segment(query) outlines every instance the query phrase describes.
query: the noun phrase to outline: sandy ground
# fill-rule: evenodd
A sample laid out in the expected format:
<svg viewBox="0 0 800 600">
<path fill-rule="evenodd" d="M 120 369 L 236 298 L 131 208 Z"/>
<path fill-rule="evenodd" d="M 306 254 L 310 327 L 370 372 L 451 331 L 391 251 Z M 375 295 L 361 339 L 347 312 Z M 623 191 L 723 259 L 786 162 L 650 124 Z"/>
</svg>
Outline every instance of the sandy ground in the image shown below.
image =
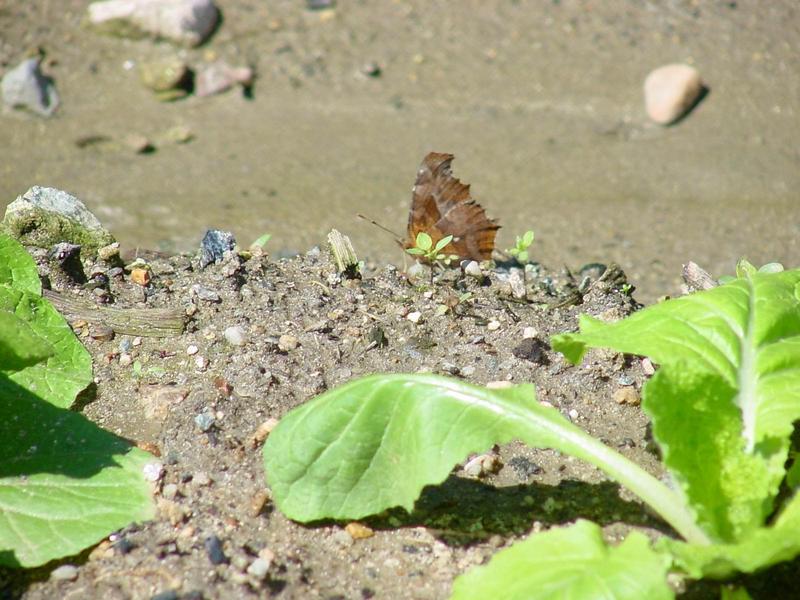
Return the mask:
<svg viewBox="0 0 800 600">
<path fill-rule="evenodd" d="M 270 231 L 274 249 L 302 251 L 321 241 L 332 226 L 349 233 L 359 254 L 380 262 L 401 260 L 392 238 L 354 217 L 360 211 L 401 232 L 405 225 L 414 173 L 428 150 L 454 152 L 456 176 L 472 184 L 475 195 L 502 224 L 498 245 L 506 247 L 527 228 L 537 231 L 536 259 L 575 268 L 589 262 L 620 262 L 645 301 L 676 292 L 680 265 L 692 259 L 717 274 L 730 273 L 739 255 L 759 264 L 775 260 L 791 265 L 800 262 L 797 210 L 800 72 L 792 67 L 800 20 L 796 2 L 574 2 L 340 2 L 334 12 L 308 12 L 301 1 L 221 0 L 224 24 L 205 47 L 185 52 L 164 44 L 103 38 L 80 27 L 88 1 L 42 0 L 35 3 L 9 1 L 0 8 L 0 64 L 13 65 L 32 47 L 43 46 L 64 102 L 61 112 L 49 121 L 5 115 L 0 128 L 0 207 L 34 184 L 63 187 L 84 200 L 128 247 L 193 250 L 208 226 L 233 230 L 245 244 Z M 236 91 L 217 97 L 160 104 L 141 84 L 135 64 L 177 54 L 196 68 L 215 58 L 256 67 L 258 78 L 250 101 Z M 649 124 L 644 113 L 641 86 L 649 70 L 671 61 L 695 64 L 712 91 L 689 118 L 671 129 Z M 132 132 L 147 136 L 158 146 L 155 154 L 135 156 L 121 141 Z M 196 139 L 182 147 L 159 141 L 166 130 L 178 124 L 190 128 Z M 107 136 L 112 142 L 78 149 L 74 142 L 92 135 Z M 372 61 L 382 69 L 379 78 L 362 75 L 362 67 Z"/>
</svg>

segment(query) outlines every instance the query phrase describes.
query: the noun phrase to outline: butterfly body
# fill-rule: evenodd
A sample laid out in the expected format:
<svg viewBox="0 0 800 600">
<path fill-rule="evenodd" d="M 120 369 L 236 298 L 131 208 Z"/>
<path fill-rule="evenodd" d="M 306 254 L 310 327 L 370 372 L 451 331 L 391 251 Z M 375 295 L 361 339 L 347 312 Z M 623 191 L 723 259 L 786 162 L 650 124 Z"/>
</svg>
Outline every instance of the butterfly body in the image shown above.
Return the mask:
<svg viewBox="0 0 800 600">
<path fill-rule="evenodd" d="M 491 259 L 496 233 L 500 226 L 495 221 L 487 217 L 484 210 L 470 195 L 470 187 L 453 177 L 451 169 L 452 154 L 431 152 L 423 160 L 418 171 L 414 187 L 407 229 L 407 238 L 403 244 L 405 248 L 414 248 L 418 233 L 424 232 L 431 236 L 434 244 L 449 235 L 453 236 L 452 241 L 441 250 L 444 255 L 455 255 L 462 259 L 485 260 Z"/>
</svg>

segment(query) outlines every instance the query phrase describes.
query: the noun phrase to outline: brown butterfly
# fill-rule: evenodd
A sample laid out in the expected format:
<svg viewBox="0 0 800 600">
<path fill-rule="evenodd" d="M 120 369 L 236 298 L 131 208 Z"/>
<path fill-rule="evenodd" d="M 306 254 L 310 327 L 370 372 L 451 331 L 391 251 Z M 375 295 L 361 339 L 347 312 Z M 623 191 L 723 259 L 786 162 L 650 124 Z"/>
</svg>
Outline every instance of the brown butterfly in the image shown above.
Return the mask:
<svg viewBox="0 0 800 600">
<path fill-rule="evenodd" d="M 426 232 L 434 243 L 451 234 L 454 239 L 441 250 L 444 255 L 455 255 L 462 259 L 487 260 L 491 258 L 494 247 L 496 233 L 500 226 L 486 216 L 485 211 L 470 195 L 470 186 L 462 183 L 451 174 L 451 163 L 454 158 L 452 154 L 431 152 L 423 160 L 418 171 L 413 193 L 407 228 L 407 238 L 402 245 L 406 249 L 415 247 L 418 232 Z"/>
</svg>

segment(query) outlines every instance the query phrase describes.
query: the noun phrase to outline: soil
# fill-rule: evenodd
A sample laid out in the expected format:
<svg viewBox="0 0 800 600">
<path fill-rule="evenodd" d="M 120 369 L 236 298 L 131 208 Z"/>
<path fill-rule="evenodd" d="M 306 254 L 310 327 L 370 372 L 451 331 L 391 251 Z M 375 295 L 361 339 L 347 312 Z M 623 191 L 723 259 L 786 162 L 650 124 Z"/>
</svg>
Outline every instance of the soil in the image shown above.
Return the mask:
<svg viewBox="0 0 800 600">
<path fill-rule="evenodd" d="M 453 268 L 411 281 L 392 264 L 354 280 L 339 275 L 326 250 L 315 248 L 300 257 L 276 260 L 256 252 L 253 256 L 228 253 L 222 261 L 201 270 L 197 256 L 148 257 L 152 280 L 144 287 L 102 263 L 86 262 L 86 273 L 111 273 L 104 297 L 122 308 L 172 308 L 191 316 L 185 333 L 164 338 L 119 336 L 110 339 L 105 325 L 72 318 L 72 326 L 94 358 L 96 386 L 79 399 L 80 410 L 96 423 L 161 456 L 165 469 L 156 494 L 158 518 L 126 528 L 81 555 L 26 572 L 0 571 L 4 597 L 61 598 L 179 598 L 446 598 L 454 577 L 529 533 L 586 517 L 602 524 L 609 541 L 620 540 L 633 526 L 652 536 L 670 534 L 670 528 L 596 469 L 550 450 L 532 449 L 515 442 L 488 452 L 497 459 L 498 472 L 467 473 L 462 463 L 442 485 L 427 487 L 411 515 L 399 509 L 362 522 L 374 530 L 374 536 L 355 540 L 342 523 L 296 524 L 284 518 L 268 499 L 257 430 L 295 406 L 342 383 L 375 372 L 437 372 L 480 384 L 534 382 L 539 398 L 658 477 L 664 475 L 647 437 L 647 420 L 637 404 L 646 369 L 641 359 L 606 351 L 592 351 L 580 367 L 567 364 L 546 342 L 552 334 L 575 329 L 579 312 L 618 320 L 638 308 L 618 267 L 595 267 L 580 278 L 532 264 L 526 272 L 501 265 L 481 280 Z M 35 251 L 43 278 L 60 291 L 93 301 L 99 292 L 69 282 L 69 277 L 47 261 L 47 251 Z M 247 573 L 248 567 L 265 548 L 274 556 L 265 579 Z M 78 564 L 77 580 L 60 582 L 48 576 L 58 564 Z M 212 535 L 220 539 L 226 562 L 212 565 L 206 543 Z M 691 587 L 689 597 L 716 597 L 714 585 Z M 227 328 L 242 328 L 233 346 Z M 213 417 L 211 428 L 197 419 Z M 524 290 L 511 282 L 525 280 Z"/>
<path fill-rule="evenodd" d="M 203 47 L 184 51 L 168 44 L 103 37 L 82 26 L 89 0 L 6 0 L 0 7 L 0 71 L 17 64 L 32 48 L 42 47 L 64 104 L 54 118 L 47 120 L 5 114 L 0 129 L 0 207 L 34 185 L 57 186 L 81 198 L 128 247 L 193 252 L 208 226 L 233 231 L 245 246 L 265 232 L 273 233 L 272 249 L 302 251 L 319 243 L 333 226 L 351 237 L 360 256 L 379 263 L 401 260 L 392 238 L 354 216 L 362 212 L 399 232 L 404 228 L 416 167 L 429 150 L 455 153 L 454 171 L 502 226 L 497 243 L 504 249 L 528 228 L 536 231 L 535 258 L 546 264 L 577 268 L 589 262 L 620 263 L 646 303 L 678 291 L 680 266 L 691 259 L 716 275 L 731 273 L 740 255 L 757 265 L 776 260 L 789 266 L 800 264 L 797 212 L 800 73 L 795 67 L 800 9 L 794 0 L 633 2 L 629 0 L 525 2 L 502 0 L 458 3 L 400 0 L 381 4 L 342 1 L 331 11 L 308 11 L 303 0 L 218 0 L 225 21 Z M 217 58 L 257 69 L 251 99 L 239 92 L 163 103 L 141 84 L 139 67 L 148 61 L 178 56 L 196 69 Z M 644 113 L 641 86 L 648 71 L 671 61 L 696 64 L 711 92 L 687 119 L 668 129 L 649 123 Z M 147 137 L 157 151 L 138 156 L 123 142 L 131 133 Z M 174 126 L 188 127 L 195 139 L 179 146 L 163 139 Z M 363 74 L 370 62 L 381 68 L 378 77 Z"/>
<path fill-rule="evenodd" d="M 93 421 L 160 454 L 165 465 L 156 520 L 128 528 L 68 563 L 79 567 L 76 581 L 51 580 L 52 565 L 26 572 L 0 571 L 0 597 L 49 598 L 169 598 L 446 598 L 454 577 L 529 533 L 585 517 L 601 523 L 609 540 L 620 540 L 633 526 L 652 536 L 670 534 L 668 527 L 595 469 L 556 453 L 513 444 L 499 448 L 500 472 L 474 478 L 458 467 L 444 483 L 427 489 L 411 515 L 398 511 L 365 521 L 376 534 L 355 541 L 340 522 L 301 526 L 286 520 L 266 499 L 260 448 L 252 436 L 262 423 L 341 383 L 372 372 L 441 372 L 478 384 L 500 381 L 535 382 L 539 397 L 656 475 L 664 475 L 647 441 L 647 420 L 638 406 L 614 401 L 619 390 L 640 390 L 645 377 L 640 359 L 596 351 L 579 367 L 571 367 L 546 345 L 550 335 L 576 328 L 579 312 L 619 319 L 637 307 L 617 270 L 587 269 L 586 292 L 576 297 L 584 263 L 620 263 L 644 303 L 678 291 L 680 265 L 692 259 L 716 274 L 732 271 L 736 258 L 800 264 L 795 202 L 800 181 L 797 116 L 800 76 L 793 65 L 798 18 L 796 2 L 507 2 L 435 3 L 419 0 L 381 4 L 340 2 L 333 11 L 309 11 L 300 1 L 219 0 L 225 20 L 210 41 L 199 49 L 179 50 L 167 44 L 102 37 L 82 27 L 86 0 L 9 1 L 0 6 L 0 66 L 14 66 L 32 47 L 43 46 L 64 105 L 50 121 L 5 113 L 0 131 L 0 203 L 8 203 L 34 184 L 64 188 L 82 199 L 131 251 L 138 247 L 166 249 L 167 255 L 144 253 L 154 278 L 145 289 L 125 277 L 110 279 L 110 296 L 122 307 L 173 307 L 192 314 L 187 332 L 177 338 L 104 338 L 95 325 L 72 323 L 94 358 L 97 387 L 80 405 Z M 534 258 L 544 263 L 529 274 L 526 298 L 513 298 L 503 265 L 481 283 L 455 269 L 413 285 L 391 264 L 400 255 L 392 239 L 353 217 L 360 211 L 400 231 L 405 222 L 416 165 L 429 149 L 456 153 L 455 172 L 501 225 L 501 248 L 528 228 L 535 229 Z M 195 67 L 216 58 L 257 67 L 252 99 L 237 93 L 160 104 L 141 84 L 133 64 L 178 54 Z M 641 106 L 641 83 L 648 70 L 674 60 L 695 63 L 712 91 L 681 124 L 665 129 L 648 123 Z M 234 230 L 244 246 L 268 230 L 271 256 L 233 257 L 203 270 L 190 254 L 208 226 Z M 318 245 L 333 226 L 349 234 L 367 267 L 362 281 L 340 279 L 323 248 L 288 259 L 278 256 Z M 799 566 L 793 562 L 746 580 L 754 597 L 783 597 Z M 264 580 L 248 575 L 247 567 L 264 548 L 275 554 Z M 128 134 L 145 134 L 157 150 L 137 156 L 122 142 Z M 163 140 L 164 132 L 177 125 L 189 127 L 195 139 L 181 146 Z M 686 598 L 718 598 L 719 585 L 703 583 L 682 590 Z M 210 535 L 220 538 L 227 563 L 212 565 L 205 544 Z M 244 346 L 231 346 L 223 331 L 238 324 L 246 334 Z M 194 418 L 211 412 L 216 424 L 203 433 Z M 381 67 L 380 77 L 363 75 L 362 67 L 373 60 Z M 296 337 L 297 347 L 281 351 L 280 337 Z M 54 287 L 78 289 L 52 272 Z M 415 325 L 406 316 L 417 310 L 423 317 Z M 380 328 L 388 344 L 373 344 Z"/>
</svg>

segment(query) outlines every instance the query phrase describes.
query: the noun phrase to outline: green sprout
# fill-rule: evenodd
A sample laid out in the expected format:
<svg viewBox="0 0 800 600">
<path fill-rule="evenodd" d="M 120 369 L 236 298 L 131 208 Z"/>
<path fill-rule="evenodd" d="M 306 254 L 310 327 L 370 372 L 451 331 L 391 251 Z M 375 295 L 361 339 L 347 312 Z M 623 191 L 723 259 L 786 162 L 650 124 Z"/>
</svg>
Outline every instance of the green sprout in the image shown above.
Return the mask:
<svg viewBox="0 0 800 600">
<path fill-rule="evenodd" d="M 532 244 L 534 240 L 534 231 L 528 230 L 521 237 L 517 235 L 516 240 L 515 247 L 507 249 L 506 253 L 513 257 L 518 263 L 523 264 L 527 263 L 529 259 L 528 249 Z"/>
<path fill-rule="evenodd" d="M 415 246 L 407 249 L 406 252 L 411 255 L 418 256 L 431 263 L 441 261 L 447 264 L 458 257 L 454 255 L 447 255 L 441 252 L 453 239 L 453 235 L 446 236 L 435 243 L 435 245 L 430 235 L 424 232 L 419 232 L 416 237 L 415 242 Z"/>
<path fill-rule="evenodd" d="M 251 247 L 257 246 L 263 249 L 268 242 L 272 238 L 272 234 L 268 233 L 264 233 L 264 234 L 257 238 L 251 245 Z"/>
</svg>

